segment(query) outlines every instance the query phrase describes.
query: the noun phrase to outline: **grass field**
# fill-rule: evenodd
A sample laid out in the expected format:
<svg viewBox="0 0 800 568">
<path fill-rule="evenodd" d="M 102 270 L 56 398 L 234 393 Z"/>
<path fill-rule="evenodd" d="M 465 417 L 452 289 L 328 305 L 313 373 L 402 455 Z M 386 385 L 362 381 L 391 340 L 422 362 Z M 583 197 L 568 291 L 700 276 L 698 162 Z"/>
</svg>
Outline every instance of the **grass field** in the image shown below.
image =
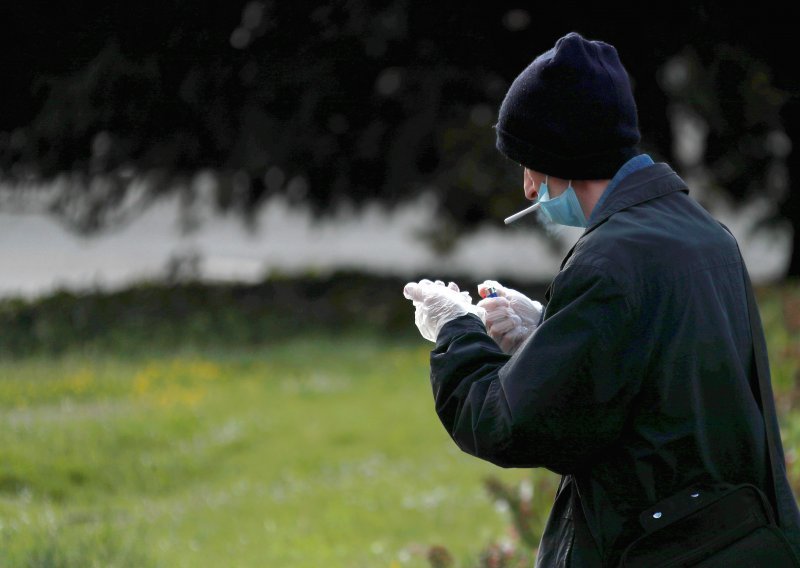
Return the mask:
<svg viewBox="0 0 800 568">
<path fill-rule="evenodd" d="M 446 545 L 460 566 L 474 566 L 479 552 L 489 543 L 511 538 L 508 514 L 494 504 L 481 482 L 491 474 L 515 486 L 533 478 L 527 470 L 503 470 L 459 452 L 437 420 L 427 378 L 430 343 L 349 334 L 297 338 L 259 349 L 165 350 L 130 354 L 70 351 L 55 358 L 42 355 L 0 360 L 0 567 L 401 567 L 429 566 L 425 555 L 433 545 Z M 796 490 L 800 485 L 800 465 L 795 457 L 800 440 L 800 413 L 795 411 L 800 375 L 800 316 L 800 292 L 794 288 L 761 296 L 789 466 Z M 538 526 L 548 511 L 557 479 L 547 472 L 533 473 Z"/>
<path fill-rule="evenodd" d="M 482 489 L 481 480 L 498 469 L 461 453 L 443 430 L 433 410 L 427 375 L 428 343 L 393 345 L 360 337 L 297 340 L 254 352 L 194 352 L 134 357 L 68 355 L 58 359 L 34 358 L 0 364 L 0 566 L 215 566 L 428 566 L 424 556 L 430 545 L 446 544 L 457 558 L 471 558 L 490 541 L 508 537 L 508 522 Z M 499 477 L 512 483 L 529 477 L 525 471 L 504 470 Z"/>
</svg>

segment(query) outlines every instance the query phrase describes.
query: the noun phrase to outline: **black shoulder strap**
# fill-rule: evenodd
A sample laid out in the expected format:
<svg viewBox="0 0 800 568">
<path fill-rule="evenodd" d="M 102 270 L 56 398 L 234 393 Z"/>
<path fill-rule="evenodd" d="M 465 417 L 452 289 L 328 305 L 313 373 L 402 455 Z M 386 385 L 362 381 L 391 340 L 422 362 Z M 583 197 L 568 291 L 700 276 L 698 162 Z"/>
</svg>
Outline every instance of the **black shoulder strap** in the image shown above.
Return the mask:
<svg viewBox="0 0 800 568">
<path fill-rule="evenodd" d="M 762 330 L 762 323 L 748 271 L 742 256 L 742 268 L 746 293 L 754 360 L 757 374 L 758 390 L 752 389 L 761 409 L 764 422 L 769 454 L 770 476 L 776 516 L 779 526 L 784 526 L 787 519 L 782 511 L 781 502 L 777 494 L 781 473 L 786 467 L 777 467 L 776 461 L 779 455 L 778 448 L 780 434 L 777 430 L 777 423 L 773 392 L 769 378 L 768 357 L 766 346 Z M 730 230 L 720 222 L 721 226 L 733 236 Z"/>
</svg>

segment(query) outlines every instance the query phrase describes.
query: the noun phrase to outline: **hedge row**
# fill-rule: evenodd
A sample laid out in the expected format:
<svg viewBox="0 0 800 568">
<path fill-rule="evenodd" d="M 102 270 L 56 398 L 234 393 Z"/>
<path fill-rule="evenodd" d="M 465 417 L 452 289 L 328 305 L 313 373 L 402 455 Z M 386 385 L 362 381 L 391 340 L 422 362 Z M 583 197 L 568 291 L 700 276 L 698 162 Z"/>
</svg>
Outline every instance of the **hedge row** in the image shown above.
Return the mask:
<svg viewBox="0 0 800 568">
<path fill-rule="evenodd" d="M 84 294 L 62 291 L 34 301 L 8 299 L 0 301 L 0 356 L 25 356 L 33 354 L 57 354 L 74 348 L 110 350 L 121 353 L 143 349 L 170 349 L 184 346 L 211 347 L 261 345 L 288 337 L 311 332 L 318 333 L 366 332 L 409 338 L 416 334 L 411 306 L 402 296 L 402 286 L 414 277 L 403 279 L 350 272 L 341 272 L 326 276 L 276 277 L 255 285 L 187 283 L 169 285 L 161 283 L 142 283 L 120 291 Z"/>
</svg>

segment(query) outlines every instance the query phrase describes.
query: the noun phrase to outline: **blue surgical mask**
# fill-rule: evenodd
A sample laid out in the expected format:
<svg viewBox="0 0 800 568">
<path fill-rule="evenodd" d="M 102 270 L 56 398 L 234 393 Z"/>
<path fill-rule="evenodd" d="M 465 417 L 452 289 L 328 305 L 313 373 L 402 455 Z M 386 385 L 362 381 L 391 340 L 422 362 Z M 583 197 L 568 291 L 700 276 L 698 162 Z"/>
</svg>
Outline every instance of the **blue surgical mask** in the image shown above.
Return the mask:
<svg viewBox="0 0 800 568">
<path fill-rule="evenodd" d="M 587 227 L 587 221 L 570 181 L 568 187 L 562 194 L 555 198 L 550 199 L 547 181 L 547 176 L 544 181 L 540 184 L 538 202 L 541 203 L 540 210 L 547 219 L 557 224 L 578 227 Z"/>
</svg>

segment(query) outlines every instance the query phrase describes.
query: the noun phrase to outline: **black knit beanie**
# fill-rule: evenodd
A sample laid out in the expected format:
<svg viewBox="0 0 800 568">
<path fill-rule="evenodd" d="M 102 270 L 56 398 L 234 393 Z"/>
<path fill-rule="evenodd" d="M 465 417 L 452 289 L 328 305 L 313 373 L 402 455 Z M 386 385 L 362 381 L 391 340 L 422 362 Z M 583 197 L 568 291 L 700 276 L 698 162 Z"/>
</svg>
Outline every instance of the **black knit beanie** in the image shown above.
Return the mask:
<svg viewBox="0 0 800 568">
<path fill-rule="evenodd" d="M 624 163 L 639 153 L 636 146 L 641 139 L 637 123 L 637 111 L 628 76 L 614 47 L 601 41 L 589 41 L 574 31 L 557 40 L 554 47 L 537 57 L 514 81 L 502 102 L 496 127 L 496 147 L 507 157 L 535 171 L 563 179 L 610 179 Z"/>
</svg>

